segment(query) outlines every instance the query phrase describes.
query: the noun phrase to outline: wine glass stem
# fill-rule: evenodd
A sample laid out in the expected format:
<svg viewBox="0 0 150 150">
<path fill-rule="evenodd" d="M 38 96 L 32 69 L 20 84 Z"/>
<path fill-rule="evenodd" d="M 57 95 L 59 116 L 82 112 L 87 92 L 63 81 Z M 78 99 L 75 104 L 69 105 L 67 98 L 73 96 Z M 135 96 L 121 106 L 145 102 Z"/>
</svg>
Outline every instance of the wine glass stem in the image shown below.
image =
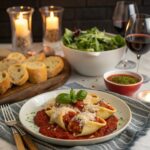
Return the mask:
<svg viewBox="0 0 150 150">
<path fill-rule="evenodd" d="M 126 56 L 127 54 L 128 48 L 127 46 L 124 52 L 122 60 L 124 60 L 124 62 L 127 62 Z"/>
<path fill-rule="evenodd" d="M 140 57 L 142 56 L 138 55 L 137 56 L 137 72 L 138 74 L 140 62 Z"/>
</svg>

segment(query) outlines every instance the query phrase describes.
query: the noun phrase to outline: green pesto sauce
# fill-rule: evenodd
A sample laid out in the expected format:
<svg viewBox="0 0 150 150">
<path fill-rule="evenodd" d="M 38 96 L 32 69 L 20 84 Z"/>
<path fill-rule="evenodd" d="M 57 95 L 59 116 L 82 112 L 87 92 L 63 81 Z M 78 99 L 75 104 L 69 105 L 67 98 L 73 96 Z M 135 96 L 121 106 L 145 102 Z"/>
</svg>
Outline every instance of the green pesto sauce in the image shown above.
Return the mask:
<svg viewBox="0 0 150 150">
<path fill-rule="evenodd" d="M 121 84 L 126 84 L 124 85 L 130 84 L 134 84 L 140 81 L 139 80 L 139 79 L 133 76 L 127 75 L 114 75 L 108 78 L 108 80 L 109 80 L 116 83 Z"/>
</svg>

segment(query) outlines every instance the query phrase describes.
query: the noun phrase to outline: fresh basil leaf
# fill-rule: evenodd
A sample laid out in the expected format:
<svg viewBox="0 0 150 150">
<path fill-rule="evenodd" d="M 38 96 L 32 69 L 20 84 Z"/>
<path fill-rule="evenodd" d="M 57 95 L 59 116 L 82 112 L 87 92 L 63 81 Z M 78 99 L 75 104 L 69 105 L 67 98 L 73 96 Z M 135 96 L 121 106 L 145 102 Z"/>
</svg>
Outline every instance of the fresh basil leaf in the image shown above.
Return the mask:
<svg viewBox="0 0 150 150">
<path fill-rule="evenodd" d="M 64 93 L 59 94 L 56 98 L 56 102 L 60 103 L 61 104 L 67 104 L 71 103 L 71 101 L 70 94 Z"/>
<path fill-rule="evenodd" d="M 72 90 L 71 88 L 70 93 L 70 97 L 72 102 L 75 103 L 77 101 L 76 96 L 76 94 L 73 88 Z"/>
<path fill-rule="evenodd" d="M 87 95 L 87 91 L 83 90 L 79 90 L 81 91 L 78 91 L 76 96 L 77 100 L 81 100 L 85 99 Z"/>
</svg>

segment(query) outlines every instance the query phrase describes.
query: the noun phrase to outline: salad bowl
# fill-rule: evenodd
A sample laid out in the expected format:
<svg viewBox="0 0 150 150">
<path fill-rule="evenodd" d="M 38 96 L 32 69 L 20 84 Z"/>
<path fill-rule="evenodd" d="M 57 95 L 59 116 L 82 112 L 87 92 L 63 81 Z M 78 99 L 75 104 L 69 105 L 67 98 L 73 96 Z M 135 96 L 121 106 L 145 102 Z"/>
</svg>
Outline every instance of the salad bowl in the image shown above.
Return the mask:
<svg viewBox="0 0 150 150">
<path fill-rule="evenodd" d="M 102 75 L 106 72 L 114 68 L 115 66 L 120 60 L 123 54 L 125 49 L 125 45 L 122 46 L 118 48 L 112 48 L 110 45 L 109 49 L 105 50 L 95 51 L 91 51 L 91 49 L 81 50 L 67 46 L 64 41 L 62 39 L 61 46 L 64 53 L 65 57 L 74 69 L 79 73 L 83 75 L 90 76 L 98 76 Z M 116 35 L 112 34 L 108 34 L 107 32 L 107 36 L 111 36 L 112 37 Z"/>
</svg>

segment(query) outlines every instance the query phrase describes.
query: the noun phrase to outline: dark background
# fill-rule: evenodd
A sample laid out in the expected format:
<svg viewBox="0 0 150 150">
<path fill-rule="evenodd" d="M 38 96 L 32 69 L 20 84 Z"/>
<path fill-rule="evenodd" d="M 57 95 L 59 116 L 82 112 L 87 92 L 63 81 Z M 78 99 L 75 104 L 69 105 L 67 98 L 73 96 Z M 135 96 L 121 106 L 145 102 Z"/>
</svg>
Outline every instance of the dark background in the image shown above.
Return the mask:
<svg viewBox="0 0 150 150">
<path fill-rule="evenodd" d="M 40 14 L 38 10 L 41 6 L 55 5 L 64 7 L 65 9 L 63 17 L 63 30 L 65 26 L 66 27 L 72 29 L 77 28 L 86 29 L 91 27 L 96 26 L 103 30 L 105 29 L 106 31 L 111 32 L 115 32 L 112 25 L 112 20 L 111 20 L 114 8 L 115 5 L 117 0 L 0 0 L 0 42 L 3 43 L 10 42 L 11 40 L 11 33 L 10 22 L 8 14 L 7 15 L 6 10 L 8 7 L 15 6 L 19 6 L 21 5 L 34 7 L 35 11 L 33 15 L 33 28 L 32 26 L 33 33 L 33 37 L 34 41 L 41 41 L 42 39 L 42 22 Z M 138 5 L 140 12 L 150 14 L 150 0 L 135 0 Z M 130 0 L 125 0 L 128 1 Z"/>
</svg>

